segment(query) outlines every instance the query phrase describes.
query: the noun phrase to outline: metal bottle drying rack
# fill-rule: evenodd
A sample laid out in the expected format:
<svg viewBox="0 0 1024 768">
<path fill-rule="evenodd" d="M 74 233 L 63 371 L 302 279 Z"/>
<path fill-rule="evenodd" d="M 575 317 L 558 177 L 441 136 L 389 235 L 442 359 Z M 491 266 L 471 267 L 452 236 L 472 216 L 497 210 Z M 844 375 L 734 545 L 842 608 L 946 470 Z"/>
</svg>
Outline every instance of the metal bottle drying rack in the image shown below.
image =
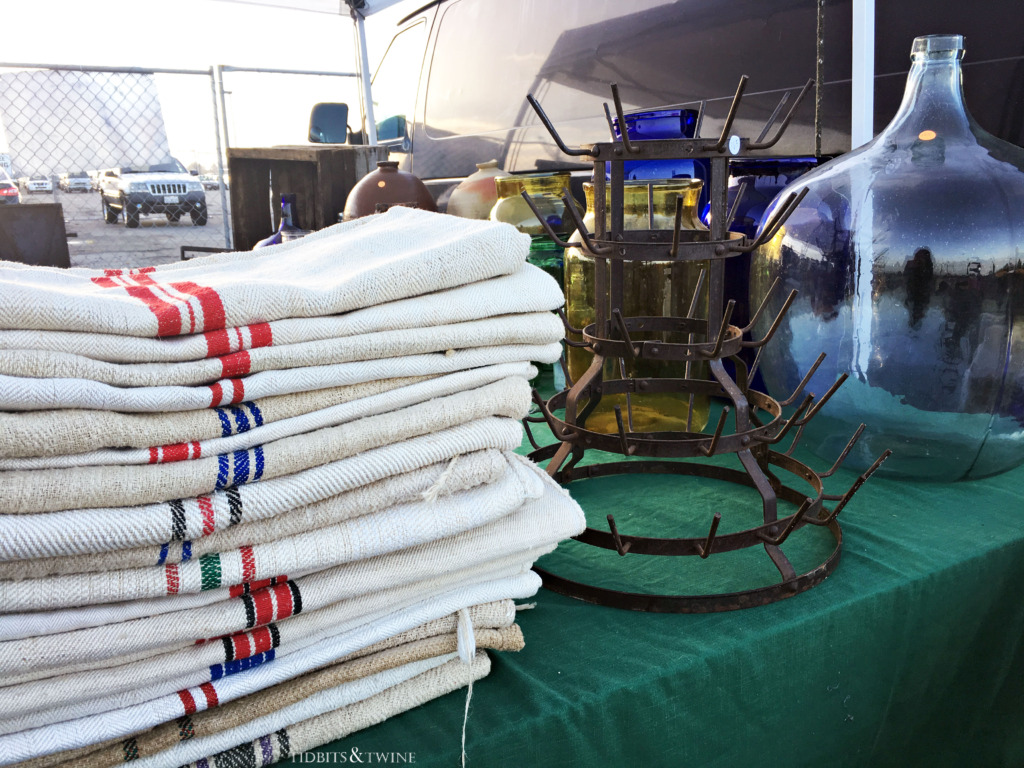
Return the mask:
<svg viewBox="0 0 1024 768">
<path fill-rule="evenodd" d="M 735 592 L 677 595 L 626 592 L 574 581 L 537 568 L 548 589 L 589 602 L 639 611 L 689 613 L 724 611 L 771 603 L 809 589 L 830 575 L 838 564 L 843 540 L 837 515 L 891 452 L 887 451 L 841 495 L 825 494 L 823 481 L 837 470 L 863 431 L 862 424 L 829 471 L 818 473 L 792 456 L 805 427 L 847 378 L 845 374 L 816 402 L 810 393 L 787 418 L 782 409 L 794 403 L 824 358 L 823 353 L 789 398 L 780 402 L 750 387 L 760 357 L 748 367 L 739 355 L 742 349 L 760 349 L 769 342 L 797 293 L 791 292 L 763 338 L 753 339 L 750 333 L 764 312 L 777 283 L 745 328 L 729 324 L 735 301 L 725 302 L 724 259 L 750 252 L 775 236 L 803 196 L 789 195 L 753 242 L 728 229 L 745 189 L 739 188 L 732 210 L 727 210 L 727 177 L 730 158 L 761 156 L 778 142 L 814 81 L 808 81 L 770 138 L 766 138 L 790 99 L 786 93 L 755 141 L 730 134 L 748 78 L 742 76 L 718 138 L 699 138 L 706 102 L 701 103 L 694 138 L 630 141 L 617 86 L 610 85 L 621 132 L 619 140 L 567 148 L 532 93 L 527 98 L 563 154 L 593 159 L 595 233 L 588 232 L 565 190 L 566 212 L 575 220 L 583 253 L 595 262 L 595 322 L 582 329 L 571 328 L 563 312 L 568 344 L 589 349 L 594 361 L 579 380 L 545 402 L 535 390 L 532 396 L 541 413 L 523 420 L 537 462 L 550 459 L 547 472 L 560 483 L 627 473 L 679 474 L 730 482 L 755 488 L 762 500 L 762 523 L 745 530 L 717 535 L 722 513 L 715 511 L 706 534 L 688 539 L 628 535 L 619 531 L 613 515 L 607 515 L 608 531 L 589 527 L 575 539 L 586 544 L 617 551 L 619 555 L 696 556 L 701 558 L 761 545 L 782 578 L 776 583 Z M 683 198 L 678 197 L 673 230 L 624 229 L 624 162 L 702 157 L 710 162 L 710 230 L 680 230 Z M 624 263 L 645 261 L 704 262 L 687 317 L 623 316 Z M 691 430 L 694 398 L 702 395 L 725 403 L 713 432 L 633 432 L 630 395 L 671 393 L 690 402 L 686 430 Z M 814 569 L 799 574 L 780 547 L 789 537 L 809 525 L 828 529 L 835 542 L 830 554 Z M 587 428 L 587 420 L 603 395 L 626 395 L 626 419 L 620 406 L 614 406 L 617 432 L 606 433 Z M 641 360 L 686 363 L 686 378 L 626 377 L 624 362 Z M 623 455 L 626 460 L 579 466 L 588 449 Z M 529 424 L 545 422 L 559 442 L 541 447 L 535 440 Z M 742 471 L 701 460 L 735 453 Z M 607 359 L 618 360 L 622 378 L 605 380 L 602 370 Z M 570 246 L 559 239 L 524 191 L 523 195 L 552 239 L 562 247 Z M 706 275 L 708 284 L 707 318 L 695 317 Z M 691 364 L 707 363 L 712 378 L 689 378 Z M 779 518 L 779 499 L 796 507 L 792 514 Z M 606 212 L 606 171 L 610 164 L 609 205 Z M 774 449 L 793 432 L 785 451 Z M 730 375 L 722 360 L 729 358 L 736 374 Z M 775 471 L 781 470 L 793 478 L 784 483 Z M 568 333 L 582 335 L 582 343 L 568 337 Z M 726 428 L 730 413 L 734 414 L 732 430 Z"/>
</svg>

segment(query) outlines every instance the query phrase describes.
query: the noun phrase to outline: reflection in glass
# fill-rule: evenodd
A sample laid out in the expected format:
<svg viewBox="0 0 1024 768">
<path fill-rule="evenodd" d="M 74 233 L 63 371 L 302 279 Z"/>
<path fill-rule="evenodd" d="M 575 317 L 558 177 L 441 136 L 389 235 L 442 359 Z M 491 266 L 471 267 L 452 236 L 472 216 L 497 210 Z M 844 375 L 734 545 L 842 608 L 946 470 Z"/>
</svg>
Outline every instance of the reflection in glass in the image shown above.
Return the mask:
<svg viewBox="0 0 1024 768">
<path fill-rule="evenodd" d="M 870 143 L 799 178 L 776 198 L 775 205 L 788 193 L 808 189 L 807 196 L 776 237 L 754 255 L 751 273 L 751 304 L 756 306 L 776 277 L 801 292 L 774 341 L 765 349 L 761 369 L 771 394 L 786 398 L 821 351 L 829 356 L 805 390 L 821 395 L 841 372 L 851 377 L 808 428 L 803 442 L 827 459 L 835 458 L 860 421 L 869 425 L 849 462 L 864 468 L 887 447 L 895 452 L 882 471 L 916 478 L 946 480 L 992 475 L 1024 462 L 1024 174 L 1024 150 L 985 133 L 965 111 L 961 86 L 962 38 L 956 34 L 916 38 L 904 101 L 890 125 Z M 777 311 L 786 291 L 780 291 L 772 310 Z"/>
</svg>

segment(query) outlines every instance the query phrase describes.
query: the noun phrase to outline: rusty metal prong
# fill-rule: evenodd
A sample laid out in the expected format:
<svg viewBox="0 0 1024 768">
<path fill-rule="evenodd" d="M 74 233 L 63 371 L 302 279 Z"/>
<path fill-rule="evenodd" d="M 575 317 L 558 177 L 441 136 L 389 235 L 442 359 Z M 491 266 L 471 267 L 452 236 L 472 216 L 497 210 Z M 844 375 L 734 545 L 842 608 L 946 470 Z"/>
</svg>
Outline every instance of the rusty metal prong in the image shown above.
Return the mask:
<svg viewBox="0 0 1024 768">
<path fill-rule="evenodd" d="M 748 79 L 747 75 L 742 75 L 740 79 L 718 141 L 712 149 L 716 152 L 721 152 L 725 147 L 728 141 L 730 132 L 737 112 L 739 104 L 746 87 Z"/>
<path fill-rule="evenodd" d="M 687 319 L 692 319 L 697 309 L 701 292 L 703 288 L 706 276 L 706 270 L 701 268 L 691 301 L 687 315 Z M 691 341 L 687 343 L 692 343 L 692 339 Z"/>
<path fill-rule="evenodd" d="M 757 138 L 753 143 L 756 144 L 764 141 L 769 131 L 774 124 L 782 110 L 790 98 L 790 92 L 786 91 L 764 125 Z"/>
<path fill-rule="evenodd" d="M 697 116 L 695 120 L 693 135 L 693 139 L 699 139 L 702 127 L 703 119 L 706 113 L 707 100 L 703 99 L 699 103 Z"/>
<path fill-rule="evenodd" d="M 784 222 L 807 193 L 807 187 L 797 193 L 790 193 L 784 200 L 780 207 L 776 209 L 772 216 L 764 225 L 753 241 L 747 245 L 742 245 L 738 243 L 730 244 L 729 249 L 737 253 L 749 253 L 763 245 L 773 238 Z"/>
<path fill-rule="evenodd" d="M 825 524 L 835 519 L 860 488 L 874 473 L 893 452 L 887 449 L 866 471 L 857 478 L 846 493 L 839 499 L 838 503 L 831 513 L 825 518 L 819 520 L 817 524 Z"/>
<path fill-rule="evenodd" d="M 826 357 L 826 353 L 821 353 L 807 373 L 795 389 L 790 397 L 783 401 L 779 401 L 779 405 L 784 407 L 793 403 L 810 380 L 820 365 Z"/>
<path fill-rule="evenodd" d="M 548 117 L 533 94 L 529 93 L 526 98 L 535 111 L 556 144 L 563 153 L 572 156 L 585 156 L 597 157 L 597 151 L 592 149 L 575 148 L 575 149 L 567 147 L 559 135 Z"/>
<path fill-rule="evenodd" d="M 549 223 L 537 208 L 528 192 L 524 190 L 520 195 L 526 202 L 544 229 L 547 234 L 559 247 L 564 248 L 572 247 L 569 243 L 562 241 L 554 231 Z"/>
<path fill-rule="evenodd" d="M 754 439 L 767 444 L 776 444 L 782 441 L 786 435 L 791 430 L 793 426 L 803 426 L 799 420 L 804 411 L 810 406 L 815 396 L 808 394 L 800 405 L 792 415 L 785 423 L 780 431 L 773 437 L 768 437 L 754 434 Z"/>
<path fill-rule="evenodd" d="M 620 97 L 617 83 L 611 83 L 610 87 L 619 125 L 619 139 L 628 153 L 635 153 L 639 151 L 639 148 L 634 146 L 630 140 L 628 135 L 627 124 L 625 118 L 623 106 Z"/>
<path fill-rule="evenodd" d="M 800 425 L 788 449 L 783 454 L 790 457 L 797 447 L 803 435 L 805 427 Z"/>
<path fill-rule="evenodd" d="M 566 331 L 582 336 L 583 330 L 575 328 L 569 323 L 563 306 L 556 311 L 562 321 L 564 327 Z"/>
<path fill-rule="evenodd" d="M 781 284 L 781 278 L 776 277 L 762 301 L 747 325 L 742 329 L 744 333 L 748 333 L 760 318 L 767 306 L 769 301 Z"/>
<path fill-rule="evenodd" d="M 726 221 L 724 229 L 728 231 L 732 225 L 739 208 L 739 205 L 742 201 L 748 188 L 748 183 L 745 179 L 739 185 L 736 192 L 733 203 L 728 212 L 726 217 Z"/>
<path fill-rule="evenodd" d="M 769 141 L 763 141 L 763 134 L 756 142 L 748 144 L 748 149 L 756 150 L 763 149 L 767 149 L 775 145 L 779 141 L 789 125 L 798 107 L 810 89 L 815 84 L 815 80 L 811 77 L 805 84 L 799 93 L 782 122 L 777 129 L 774 136 Z M 775 116 L 774 114 L 771 122 L 774 122 Z M 781 108 L 781 102 L 777 111 Z"/>
<path fill-rule="evenodd" d="M 765 226 L 753 245 L 749 247 L 751 251 L 774 238 L 785 222 L 809 192 L 809 188 L 805 187 L 797 193 L 791 193 L 782 207 L 776 211 L 769 224 Z"/>
<path fill-rule="evenodd" d="M 764 347 L 757 347 L 757 352 L 753 362 L 748 372 L 748 381 L 752 383 L 760 363 L 760 358 Z"/>
<path fill-rule="evenodd" d="M 798 426 L 802 426 L 812 420 L 815 416 L 842 385 L 849 376 L 844 372 L 807 414 L 807 415 L 798 422 Z"/>
<path fill-rule="evenodd" d="M 562 200 L 568 213 L 574 224 L 587 249 L 593 254 L 598 255 L 606 253 L 612 250 L 611 246 L 597 244 L 591 239 L 591 235 L 579 214 L 576 208 L 576 204 L 569 191 L 563 187 L 563 193 Z M 549 227 L 545 226 L 550 231 Z M 561 248 L 561 243 L 558 243 Z"/>
<path fill-rule="evenodd" d="M 730 407 L 724 406 L 712 438 L 707 447 L 701 446 L 700 450 L 704 455 L 709 457 L 714 454 L 725 424 L 726 419 L 730 411 Z"/>
<path fill-rule="evenodd" d="M 627 411 L 627 416 L 626 423 L 630 432 L 634 431 L 633 411 L 630 392 L 625 392 Z M 620 377 L 625 380 L 627 377 L 625 361 L 623 357 L 618 358 Z"/>
<path fill-rule="evenodd" d="M 795 514 L 791 517 L 785 528 L 774 538 L 762 533 L 757 536 L 765 543 L 774 546 L 781 546 L 797 526 L 813 503 L 814 499 L 807 497 L 802 503 Z"/>
<path fill-rule="evenodd" d="M 613 538 L 616 550 L 620 556 L 625 556 L 630 549 L 630 542 L 623 542 L 618 531 L 613 515 L 609 514 L 607 517 L 610 531 Z"/>
<path fill-rule="evenodd" d="M 533 435 L 528 419 L 524 418 L 522 421 L 526 435 L 530 443 L 535 450 L 539 449 L 543 446 L 539 445 Z"/>
<path fill-rule="evenodd" d="M 621 313 L 620 309 L 616 308 L 612 310 L 612 320 L 622 339 L 625 343 L 627 347 L 627 357 L 633 362 L 636 358 L 636 351 Z"/>
<path fill-rule="evenodd" d="M 635 454 L 636 446 L 630 446 L 626 434 L 621 412 L 621 407 L 615 404 L 614 409 L 622 453 L 627 456 Z"/>
<path fill-rule="evenodd" d="M 566 360 L 566 355 L 564 354 L 559 357 L 559 362 L 566 384 L 566 389 L 570 388 L 574 385 L 570 375 Z"/>
<path fill-rule="evenodd" d="M 798 293 L 796 290 L 792 290 L 787 297 L 783 305 L 766 334 L 763 338 L 757 341 L 752 340 L 748 342 L 741 341 L 741 345 L 747 348 L 760 348 L 766 345 L 774 336 L 781 324 L 782 320 L 787 313 Z M 758 318 L 761 309 L 760 307 L 751 322 L 743 331 L 745 333 L 751 329 L 754 323 Z"/>
<path fill-rule="evenodd" d="M 730 299 L 726 306 L 717 338 L 714 348 L 708 355 L 709 358 L 713 359 L 718 357 L 729 327 L 729 322 L 735 307 L 735 300 Z"/>
<path fill-rule="evenodd" d="M 819 475 L 822 479 L 829 477 L 837 471 L 847 457 L 865 429 L 865 424 L 862 422 L 835 462 L 828 471 Z"/>
<path fill-rule="evenodd" d="M 609 107 L 606 101 L 603 104 L 603 108 L 608 126 L 610 139 L 611 141 L 615 141 L 616 139 L 613 121 Z"/>
<path fill-rule="evenodd" d="M 532 389 L 531 397 L 535 405 L 537 405 L 548 427 L 556 438 L 562 442 L 572 442 L 577 438 L 568 430 L 560 430 L 547 405 L 536 388 Z"/>
<path fill-rule="evenodd" d="M 675 208 L 675 217 L 674 222 L 672 244 L 669 251 L 669 257 L 674 258 L 677 256 L 680 242 L 680 229 L 682 221 L 682 215 L 684 204 L 684 197 L 677 194 Z"/>
<path fill-rule="evenodd" d="M 699 554 L 702 559 L 706 559 L 711 553 L 711 548 L 716 537 L 718 528 L 721 520 L 721 513 L 716 512 L 713 517 L 709 532 L 704 544 L 700 549 Z"/>
</svg>

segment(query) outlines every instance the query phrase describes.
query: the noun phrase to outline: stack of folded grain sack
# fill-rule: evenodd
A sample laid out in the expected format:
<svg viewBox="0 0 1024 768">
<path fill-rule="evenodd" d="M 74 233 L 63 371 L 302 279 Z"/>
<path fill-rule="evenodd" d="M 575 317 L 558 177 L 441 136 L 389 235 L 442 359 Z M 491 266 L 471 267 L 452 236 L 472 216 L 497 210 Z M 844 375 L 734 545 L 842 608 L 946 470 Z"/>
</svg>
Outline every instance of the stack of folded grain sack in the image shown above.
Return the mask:
<svg viewBox="0 0 1024 768">
<path fill-rule="evenodd" d="M 360 729 L 487 675 L 489 662 L 482 649 L 517 650 L 523 645 L 512 600 L 531 596 L 540 585 L 531 563 L 585 525 L 579 507 L 539 470 L 516 456 L 535 362 L 559 357 L 561 291 L 551 278 L 525 263 L 529 239 L 507 226 L 397 208 L 260 252 L 225 254 L 142 270 L 59 270 L 0 263 L 0 764 L 105 766 L 135 759 L 146 765 L 268 764 Z"/>
</svg>

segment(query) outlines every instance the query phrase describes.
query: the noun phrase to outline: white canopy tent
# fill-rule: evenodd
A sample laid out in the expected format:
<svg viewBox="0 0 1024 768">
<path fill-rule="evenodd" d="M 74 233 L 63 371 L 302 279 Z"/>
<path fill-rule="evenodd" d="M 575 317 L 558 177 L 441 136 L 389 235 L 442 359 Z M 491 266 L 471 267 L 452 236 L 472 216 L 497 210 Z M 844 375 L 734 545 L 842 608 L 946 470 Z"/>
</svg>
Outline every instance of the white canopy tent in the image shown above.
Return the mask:
<svg viewBox="0 0 1024 768">
<path fill-rule="evenodd" d="M 852 89 L 851 148 L 856 148 L 873 138 L 874 91 L 875 13 L 875 0 L 852 0 Z M 377 144 L 376 124 L 374 119 L 368 56 L 364 23 L 365 18 L 406 0 L 220 0 L 218 1 L 270 6 L 317 13 L 352 15 L 356 28 L 360 78 L 362 88 L 363 116 L 367 139 L 370 144 Z M 431 4 L 423 0 L 424 5 Z"/>
</svg>

